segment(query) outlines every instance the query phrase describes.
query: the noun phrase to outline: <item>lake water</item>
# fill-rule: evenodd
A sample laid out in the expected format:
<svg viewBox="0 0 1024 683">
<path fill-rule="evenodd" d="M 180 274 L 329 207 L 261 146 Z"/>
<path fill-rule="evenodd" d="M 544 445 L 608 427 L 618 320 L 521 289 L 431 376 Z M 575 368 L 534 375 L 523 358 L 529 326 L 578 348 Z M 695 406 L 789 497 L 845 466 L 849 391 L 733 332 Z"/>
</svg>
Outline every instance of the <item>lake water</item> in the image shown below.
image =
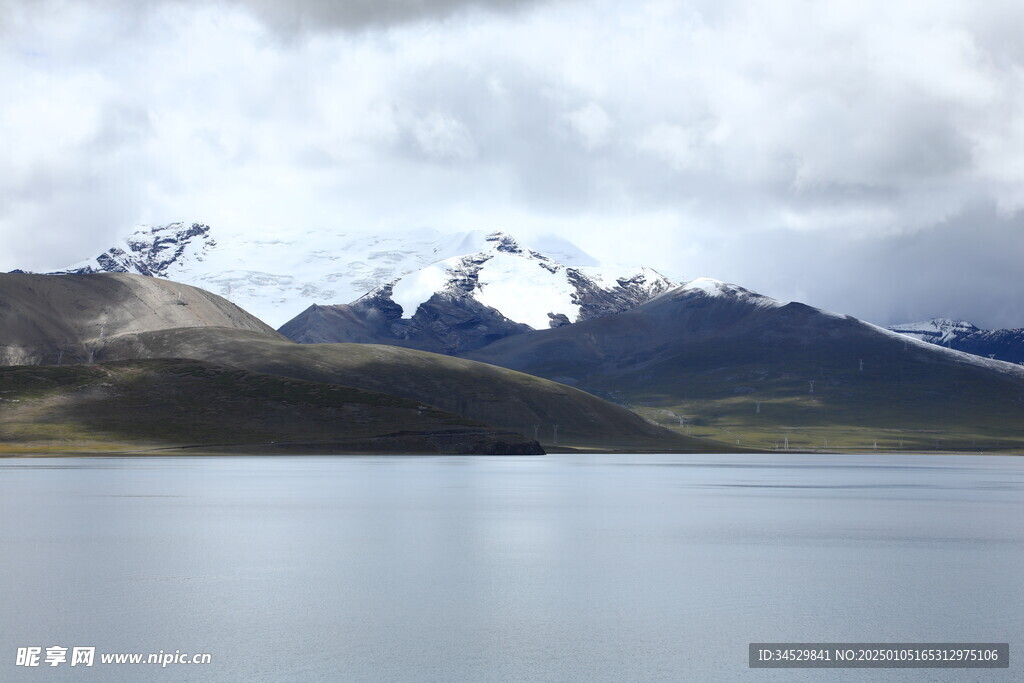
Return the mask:
<svg viewBox="0 0 1024 683">
<path fill-rule="evenodd" d="M 1022 680 L 1024 672 L 1024 459 L 1010 457 L 776 454 L 709 456 L 631 455 L 512 457 L 287 457 L 0 459 L 0 680 L 663 681 L 694 680 Z M 752 670 L 747 667 L 748 642 L 1010 642 L 1010 670 Z M 95 666 L 16 667 L 16 650 L 25 647 L 96 647 Z M 160 652 L 211 653 L 208 665 L 100 665 L 99 653 Z"/>
</svg>

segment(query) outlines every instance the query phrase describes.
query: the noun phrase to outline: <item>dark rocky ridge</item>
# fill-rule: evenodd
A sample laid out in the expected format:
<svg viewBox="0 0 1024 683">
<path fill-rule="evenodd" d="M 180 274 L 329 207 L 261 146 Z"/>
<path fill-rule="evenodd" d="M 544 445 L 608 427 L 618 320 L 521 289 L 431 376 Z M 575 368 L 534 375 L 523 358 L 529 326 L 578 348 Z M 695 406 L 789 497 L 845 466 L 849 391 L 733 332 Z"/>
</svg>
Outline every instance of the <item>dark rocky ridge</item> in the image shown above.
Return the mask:
<svg viewBox="0 0 1024 683">
<path fill-rule="evenodd" d="M 580 314 L 576 322 L 623 312 L 643 304 L 671 288 L 657 281 L 651 289 L 646 289 L 642 286 L 648 283 L 646 277 L 641 273 L 628 278 L 619 278 L 615 287 L 608 289 L 603 288 L 577 269 L 569 268 L 566 275 L 577 290 L 573 295 L 573 302 L 580 306 Z"/>
<path fill-rule="evenodd" d="M 510 321 L 493 308 L 483 305 L 457 288 L 434 295 L 420 306 L 412 317 L 403 319 L 401 307 L 391 299 L 391 285 L 387 285 L 348 305 L 312 306 L 280 328 L 281 334 L 299 343 L 388 343 L 393 345 L 451 355 L 475 350 L 500 339 L 531 330 L 529 326 Z"/>
</svg>

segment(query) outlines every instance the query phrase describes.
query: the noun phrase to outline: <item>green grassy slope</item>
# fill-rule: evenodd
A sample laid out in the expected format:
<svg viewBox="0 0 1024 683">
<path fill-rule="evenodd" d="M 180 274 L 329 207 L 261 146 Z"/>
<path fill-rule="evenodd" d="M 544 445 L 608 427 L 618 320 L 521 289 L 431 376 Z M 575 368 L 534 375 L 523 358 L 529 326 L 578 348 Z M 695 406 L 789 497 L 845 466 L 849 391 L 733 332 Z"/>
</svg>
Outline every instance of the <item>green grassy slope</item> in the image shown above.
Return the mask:
<svg viewBox="0 0 1024 683">
<path fill-rule="evenodd" d="M 447 356 L 389 346 L 354 344 L 303 345 L 270 338 L 245 331 L 213 328 L 188 328 L 127 335 L 108 339 L 98 357 L 110 359 L 180 356 L 197 358 L 269 374 L 352 386 L 420 401 L 496 427 L 537 438 L 543 445 L 624 450 L 657 450 L 691 452 L 722 450 L 719 446 L 657 427 L 626 409 L 567 386 L 503 368 Z"/>
<path fill-rule="evenodd" d="M 0 453 L 35 452 L 98 452 L 187 448 L 200 451 L 314 453 L 387 452 L 393 453 L 536 453 L 540 451 L 534 442 L 406 399 L 342 386 L 284 378 L 188 360 L 148 360 L 62 366 L 10 366 L 0 368 Z"/>
<path fill-rule="evenodd" d="M 888 343 L 886 339 L 825 340 L 807 349 L 764 349 L 757 353 L 722 342 L 697 344 L 647 366 L 648 380 L 614 381 L 611 377 L 594 383 L 595 388 L 620 391 L 653 419 L 693 434 L 760 447 L 880 449 L 969 450 L 1015 449 L 1024 447 L 1024 389 L 1019 379 L 993 372 L 983 372 L 967 363 L 941 362 L 915 346 Z M 689 418 L 688 428 L 680 424 L 679 417 Z"/>
</svg>

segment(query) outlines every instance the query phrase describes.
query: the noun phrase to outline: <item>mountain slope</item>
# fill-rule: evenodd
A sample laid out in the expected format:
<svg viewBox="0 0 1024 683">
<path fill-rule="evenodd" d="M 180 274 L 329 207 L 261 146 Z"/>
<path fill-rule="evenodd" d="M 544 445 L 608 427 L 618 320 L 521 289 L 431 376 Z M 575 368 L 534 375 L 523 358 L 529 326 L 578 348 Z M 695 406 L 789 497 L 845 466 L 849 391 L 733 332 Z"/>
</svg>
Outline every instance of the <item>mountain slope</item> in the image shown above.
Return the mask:
<svg viewBox="0 0 1024 683">
<path fill-rule="evenodd" d="M 402 319 L 402 308 L 391 299 L 391 285 L 385 285 L 349 305 L 311 306 L 280 328 L 280 333 L 298 343 L 382 343 L 445 354 L 455 354 L 476 349 L 498 340 L 533 330 L 529 325 L 512 322 L 495 309 L 484 305 L 465 293 L 447 292 L 433 293 L 429 299 L 419 304 L 413 318 Z"/>
<path fill-rule="evenodd" d="M 119 245 L 110 248 L 95 258 L 75 265 L 59 274 L 86 274 L 108 272 L 131 273 L 156 277 L 169 278 L 195 262 L 202 262 L 218 245 L 212 236 L 210 227 L 200 223 L 187 224 L 178 222 L 156 227 L 148 227 L 135 231 L 123 239 Z"/>
<path fill-rule="evenodd" d="M 904 334 L 934 344 L 988 358 L 1016 363 L 1024 363 L 1024 329 L 983 330 L 968 322 L 939 318 L 917 323 L 909 323 L 888 327 L 892 331 Z"/>
<path fill-rule="evenodd" d="M 206 291 L 156 278 L 118 273 L 52 276 L 23 274 L 0 274 L 0 365 L 85 362 L 92 360 L 96 349 L 104 339 L 121 334 L 180 327 L 222 327 L 252 331 L 275 338 L 280 336 L 258 319 L 231 303 Z"/>
<path fill-rule="evenodd" d="M 453 357 L 390 346 L 363 344 L 327 344 L 305 345 L 281 341 L 244 331 L 209 328 L 192 328 L 124 335 L 109 339 L 96 356 L 101 359 L 187 357 L 273 375 L 350 386 L 419 401 L 506 430 L 538 439 L 545 447 L 564 446 L 626 450 L 651 450 L 696 451 L 721 450 L 713 444 L 686 438 L 649 423 L 632 412 L 577 389 L 507 369 Z"/>
<path fill-rule="evenodd" d="M 1024 445 L 1024 370 L 1016 366 L 942 349 L 862 322 L 797 303 L 782 303 L 738 287 L 702 278 L 624 313 L 499 341 L 466 356 L 564 382 L 610 398 L 625 401 L 648 416 L 693 433 L 760 447 L 825 447 L 873 447 L 966 448 L 1019 447 Z"/>
<path fill-rule="evenodd" d="M 478 423 L 407 400 L 341 386 L 287 379 L 186 360 L 149 360 L 84 365 L 0 367 L 0 453 L 158 451 L 321 453 L 381 452 L 402 453 L 541 453 L 536 443 L 515 434 L 497 432 Z"/>
</svg>

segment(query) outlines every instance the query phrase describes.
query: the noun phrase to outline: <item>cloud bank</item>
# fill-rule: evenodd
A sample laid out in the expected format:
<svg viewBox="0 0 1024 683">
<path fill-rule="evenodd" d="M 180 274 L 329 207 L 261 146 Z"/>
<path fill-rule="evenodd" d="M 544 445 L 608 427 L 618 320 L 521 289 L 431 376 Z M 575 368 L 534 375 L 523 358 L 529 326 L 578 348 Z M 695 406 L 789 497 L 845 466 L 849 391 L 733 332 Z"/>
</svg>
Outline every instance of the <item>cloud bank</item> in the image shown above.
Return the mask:
<svg viewBox="0 0 1024 683">
<path fill-rule="evenodd" d="M 1024 188 L 1024 49 L 1012 30 L 1024 20 L 1024 7 L 1012 2 L 706 2 L 514 1 L 273 2 L 261 0 L 131 2 L 110 0 L 88 3 L 0 2 L 0 80 L 6 92 L 0 122 L 0 269 L 57 267 L 90 256 L 136 224 L 200 219 L 218 227 L 255 230 L 270 225 L 352 232 L 400 230 L 428 226 L 445 230 L 501 228 L 522 235 L 557 233 L 602 258 L 646 263 L 684 277 L 709 275 L 882 323 L 940 315 L 963 317 L 983 326 L 1024 326 L 1021 267 Z"/>
</svg>

